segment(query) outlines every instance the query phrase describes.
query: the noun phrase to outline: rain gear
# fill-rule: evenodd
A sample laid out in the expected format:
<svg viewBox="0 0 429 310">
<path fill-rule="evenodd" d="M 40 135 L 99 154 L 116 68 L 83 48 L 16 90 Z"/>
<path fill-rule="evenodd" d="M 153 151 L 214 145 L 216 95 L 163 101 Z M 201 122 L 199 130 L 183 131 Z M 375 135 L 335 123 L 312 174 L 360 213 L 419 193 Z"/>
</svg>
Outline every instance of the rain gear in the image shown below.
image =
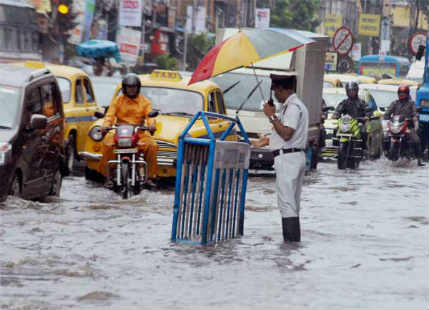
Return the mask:
<svg viewBox="0 0 429 310">
<path fill-rule="evenodd" d="M 117 123 L 137 125 L 141 125 L 144 119 L 146 126 L 155 125 L 155 120 L 148 117 L 148 113 L 152 111 L 152 106 L 151 101 L 142 95 L 140 93 L 134 100 L 124 95 L 122 95 L 115 100 L 109 108 L 104 120 L 103 127 L 110 127 L 114 124 Z M 148 164 L 149 179 L 156 177 L 157 171 L 157 154 L 158 146 L 148 131 L 139 131 L 139 139 L 137 143 L 138 150 L 144 153 L 145 159 Z M 115 158 L 114 157 L 113 149 L 114 150 L 113 132 L 109 132 L 109 134 L 104 138 L 101 151 L 103 155 L 101 165 L 106 167 L 108 161 Z"/>
</svg>

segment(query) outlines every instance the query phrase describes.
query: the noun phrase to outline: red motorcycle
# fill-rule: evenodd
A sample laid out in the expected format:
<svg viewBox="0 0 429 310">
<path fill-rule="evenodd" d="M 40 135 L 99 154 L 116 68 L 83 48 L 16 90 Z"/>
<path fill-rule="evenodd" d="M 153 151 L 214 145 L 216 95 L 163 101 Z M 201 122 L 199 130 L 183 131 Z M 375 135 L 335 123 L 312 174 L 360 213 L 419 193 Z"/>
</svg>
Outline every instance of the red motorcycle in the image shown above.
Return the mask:
<svg viewBox="0 0 429 310">
<path fill-rule="evenodd" d="M 115 192 L 119 192 L 124 200 L 131 196 L 131 193 L 135 195 L 139 194 L 148 177 L 148 166 L 143 153 L 139 152 L 137 148 L 137 143 L 139 139 L 138 135 L 139 131 L 150 131 L 150 127 L 144 126 L 138 126 L 127 124 L 118 124 L 118 125 L 106 128 L 108 130 L 115 130 L 114 139 L 114 154 L 116 155 L 116 159 L 108 161 L 107 177 L 110 178 L 110 166 L 114 166 L 115 173 L 112 177 Z M 156 117 L 159 113 L 156 111 L 149 113 L 149 117 Z M 142 175 L 142 170 L 145 173 Z"/>
<path fill-rule="evenodd" d="M 410 128 L 412 128 L 414 124 L 412 120 L 406 119 L 400 115 L 394 115 L 387 125 L 389 135 L 386 142 L 385 147 L 386 155 L 389 160 L 396 161 L 400 158 L 407 158 L 409 159 L 415 155 L 412 151 L 410 140 Z"/>
</svg>

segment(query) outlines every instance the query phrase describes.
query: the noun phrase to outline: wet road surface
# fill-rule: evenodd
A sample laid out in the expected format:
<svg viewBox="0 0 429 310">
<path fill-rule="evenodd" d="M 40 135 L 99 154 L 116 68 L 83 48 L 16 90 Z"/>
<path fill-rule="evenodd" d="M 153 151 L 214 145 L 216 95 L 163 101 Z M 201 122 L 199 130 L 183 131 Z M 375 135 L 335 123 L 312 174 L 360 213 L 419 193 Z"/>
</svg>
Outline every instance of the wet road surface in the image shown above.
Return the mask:
<svg viewBox="0 0 429 310">
<path fill-rule="evenodd" d="M 214 246 L 204 247 L 170 243 L 174 188 L 147 192 L 147 190 L 127 201 L 99 185 L 77 176 L 64 179 L 61 198 L 42 203 L 26 201 L 11 197 L 0 208 L 0 309 L 47 309 L 95 307 L 99 309 L 112 309 L 119 306 L 166 306 L 234 306 L 248 307 L 272 305 L 284 307 L 319 308 L 410 308 L 427 309 L 429 299 L 428 168 L 417 168 L 414 163 L 404 168 L 394 167 L 384 159 L 376 162 L 364 162 L 358 171 L 338 171 L 333 163 L 320 163 L 318 171 L 306 176 L 301 213 L 302 241 L 299 245 L 286 245 L 282 242 L 280 216 L 277 209 L 273 177 L 253 177 L 249 179 L 243 237 Z"/>
</svg>

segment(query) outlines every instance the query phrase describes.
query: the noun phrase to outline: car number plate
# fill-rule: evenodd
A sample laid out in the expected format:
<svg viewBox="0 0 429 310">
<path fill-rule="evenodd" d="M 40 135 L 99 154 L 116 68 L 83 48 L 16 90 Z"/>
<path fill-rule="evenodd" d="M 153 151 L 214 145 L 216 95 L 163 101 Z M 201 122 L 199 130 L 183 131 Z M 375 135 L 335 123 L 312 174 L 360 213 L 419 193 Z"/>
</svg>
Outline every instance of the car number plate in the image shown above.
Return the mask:
<svg viewBox="0 0 429 310">
<path fill-rule="evenodd" d="M 420 113 L 419 118 L 420 121 L 424 121 L 428 122 L 429 120 L 429 114 L 421 114 Z"/>
<path fill-rule="evenodd" d="M 131 148 L 129 149 L 116 149 L 115 148 L 114 153 L 118 154 L 131 153 L 137 153 L 137 149 L 135 148 Z"/>
</svg>

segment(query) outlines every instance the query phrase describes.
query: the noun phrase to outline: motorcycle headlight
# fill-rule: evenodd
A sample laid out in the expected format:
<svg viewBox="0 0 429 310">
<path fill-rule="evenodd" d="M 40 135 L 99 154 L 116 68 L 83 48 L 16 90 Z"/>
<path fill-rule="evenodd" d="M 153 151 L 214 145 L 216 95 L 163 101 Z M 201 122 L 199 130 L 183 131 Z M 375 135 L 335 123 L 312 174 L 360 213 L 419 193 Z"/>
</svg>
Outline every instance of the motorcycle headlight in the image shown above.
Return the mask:
<svg viewBox="0 0 429 310">
<path fill-rule="evenodd" d="M 95 126 L 90 130 L 89 135 L 91 138 L 92 139 L 97 142 L 101 141 L 103 138 L 102 131 L 100 126 Z"/>
<path fill-rule="evenodd" d="M 0 143 L 0 165 L 4 165 L 7 161 L 8 154 L 12 148 L 10 144 L 9 143 L 1 142 Z"/>
<path fill-rule="evenodd" d="M 343 132 L 347 132 L 350 131 L 351 128 L 351 124 L 349 123 L 342 123 L 341 127 L 341 131 Z"/>
</svg>

